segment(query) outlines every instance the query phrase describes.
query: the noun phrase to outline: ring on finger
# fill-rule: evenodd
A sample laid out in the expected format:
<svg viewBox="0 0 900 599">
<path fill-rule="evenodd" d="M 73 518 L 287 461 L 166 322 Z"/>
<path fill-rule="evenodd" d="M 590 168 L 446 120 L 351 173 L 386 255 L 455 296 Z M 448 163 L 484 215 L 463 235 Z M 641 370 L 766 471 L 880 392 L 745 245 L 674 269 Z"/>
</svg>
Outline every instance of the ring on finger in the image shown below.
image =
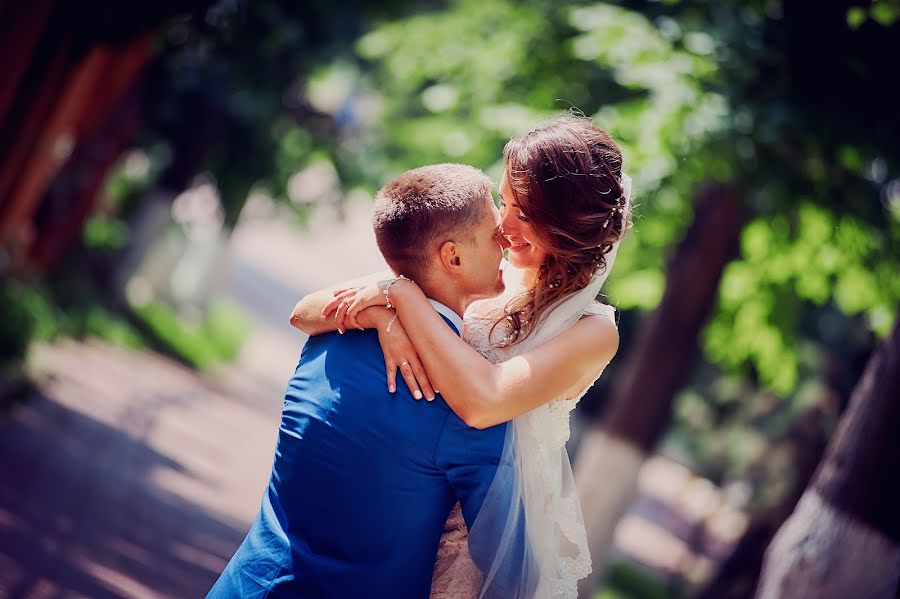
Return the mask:
<svg viewBox="0 0 900 599">
<path fill-rule="evenodd" d="M 409 361 L 405 360 L 400 363 L 400 365 L 401 367 L 405 365 L 407 366 L 409 365 Z"/>
</svg>

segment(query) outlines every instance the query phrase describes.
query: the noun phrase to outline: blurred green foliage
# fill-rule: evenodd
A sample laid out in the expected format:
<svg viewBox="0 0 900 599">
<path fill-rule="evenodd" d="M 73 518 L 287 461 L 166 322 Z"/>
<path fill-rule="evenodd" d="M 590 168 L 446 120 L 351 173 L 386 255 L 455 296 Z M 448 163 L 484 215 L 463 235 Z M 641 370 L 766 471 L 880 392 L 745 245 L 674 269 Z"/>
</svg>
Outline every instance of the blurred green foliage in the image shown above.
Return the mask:
<svg viewBox="0 0 900 599">
<path fill-rule="evenodd" d="M 156 182 L 166 182 L 169 168 L 190 163 L 213 174 L 226 205 L 226 224 L 234 223 L 249 189 L 255 188 L 307 210 L 290 192 L 292 176 L 313 164 L 337 173 L 341 188 L 373 191 L 396 173 L 428 162 L 470 162 L 499 179 L 504 142 L 570 107 L 591 116 L 619 140 L 635 189 L 636 221 L 605 291 L 620 311 L 624 349 L 643 314 L 657 305 L 664 291 L 666 262 L 693 215 L 693 193 L 705 181 L 730 181 L 741 191 L 749 216 L 737 258 L 724 272 L 714 313 L 701 338 L 703 359 L 678 402 L 668 446 L 718 481 L 747 475 L 762 489 L 786 479 L 779 456 L 792 424 L 817 405 L 829 403 L 829 389 L 846 398 L 874 342 L 890 328 L 900 296 L 900 117 L 882 83 L 891 68 L 898 25 L 896 0 L 830 2 L 810 12 L 799 3 L 767 0 L 601 2 L 473 0 L 371 3 L 338 8 L 318 3 L 296 5 L 271 1 L 216 3 L 205 21 L 179 20 L 167 27 L 153 73 L 145 144 Z M 100 229 L 93 238 L 110 244 L 112 230 Z"/>
<path fill-rule="evenodd" d="M 0 362 L 0 372 L 7 376 L 20 376 L 21 363 L 26 357 L 29 344 L 33 342 L 48 342 L 60 337 L 80 339 L 95 337 L 122 346 L 134 348 L 154 347 L 197 368 L 207 368 L 215 364 L 232 361 L 249 333 L 249 324 L 245 315 L 237 306 L 226 300 L 213 301 L 203 323 L 196 326 L 160 302 L 127 309 L 109 307 L 101 293 L 89 280 L 73 275 L 54 281 L 26 280 L 9 280 L 0 285 Z M 81 270 L 76 267 L 69 272 L 77 274 Z"/>
<path fill-rule="evenodd" d="M 870 19 L 886 27 L 891 26 L 900 19 L 900 3 L 896 0 L 875 0 L 868 7 L 860 6 L 854 6 L 848 9 L 846 15 L 847 24 L 853 29 L 857 29 Z"/>
<path fill-rule="evenodd" d="M 86 222 L 83 234 L 83 241 L 85 246 L 96 252 L 113 253 L 123 248 L 127 244 L 130 232 L 126 223 L 120 219 L 97 215 L 92 217 Z"/>
<path fill-rule="evenodd" d="M 228 300 L 218 300 L 211 303 L 205 322 L 192 324 L 186 321 L 165 304 L 153 301 L 141 306 L 132 306 L 132 310 L 145 328 L 155 344 L 165 351 L 197 368 L 204 369 L 216 364 L 231 361 L 236 357 L 244 340 L 249 333 L 250 325 L 240 309 Z"/>
<path fill-rule="evenodd" d="M 24 358 L 35 327 L 35 319 L 29 306 L 27 290 L 20 283 L 7 281 L 0 286 L 0 313 L 4 314 L 0 322 L 0 365 L 18 361 Z"/>
<path fill-rule="evenodd" d="M 616 560 L 609 566 L 604 582 L 604 589 L 595 595 L 594 599 L 680 599 L 683 595 L 658 576 L 651 573 L 647 569 L 625 560 Z"/>
<path fill-rule="evenodd" d="M 122 345 L 134 347 L 144 346 L 141 338 L 125 319 L 106 308 L 92 296 L 68 292 L 60 293 L 53 285 L 36 281 L 16 281 L 12 280 L 3 285 L 0 291 L 0 311 L 4 316 L 1 322 L 0 338 L 2 345 L 0 352 L 0 363 L 23 359 L 30 341 L 50 341 L 59 336 L 78 338 L 94 336 Z"/>
</svg>

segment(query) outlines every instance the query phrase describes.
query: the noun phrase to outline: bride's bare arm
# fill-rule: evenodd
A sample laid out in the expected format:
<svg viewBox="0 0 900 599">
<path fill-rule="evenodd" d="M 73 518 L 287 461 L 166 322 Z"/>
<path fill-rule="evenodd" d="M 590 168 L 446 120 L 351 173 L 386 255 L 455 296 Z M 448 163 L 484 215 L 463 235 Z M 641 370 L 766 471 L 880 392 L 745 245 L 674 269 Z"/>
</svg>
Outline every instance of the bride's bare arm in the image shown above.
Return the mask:
<svg viewBox="0 0 900 599">
<path fill-rule="evenodd" d="M 418 399 L 424 398 L 434 400 L 435 393 L 422 363 L 402 324 L 395 319 L 395 312 L 383 306 L 373 305 L 357 313 L 355 321 L 361 328 L 377 330 L 385 361 L 387 386 L 392 394 L 396 389 L 396 375 L 398 368 L 412 395 Z M 388 270 L 335 285 L 306 295 L 295 306 L 290 317 L 291 325 L 312 336 L 339 330 L 342 334 L 346 325 L 343 318 L 336 320 L 331 311 L 323 312 L 325 307 L 333 304 L 335 299 L 334 291 L 364 286 L 394 276 Z M 393 319 L 391 330 L 386 330 Z"/>
<path fill-rule="evenodd" d="M 485 428 L 507 421 L 559 397 L 587 374 L 595 373 L 613 357 L 618 347 L 618 331 L 609 320 L 600 316 L 585 317 L 552 339 L 522 355 L 497 364 L 490 363 L 444 325 L 430 307 L 428 300 L 416 284 L 398 280 L 390 289 L 391 300 L 407 330 L 412 332 L 411 340 L 423 362 L 433 385 L 438 388 L 450 407 L 471 427 Z"/>
<path fill-rule="evenodd" d="M 341 283 L 306 295 L 295 306 L 290 316 L 290 322 L 292 326 L 311 336 L 338 330 L 337 323 L 331 315 L 325 317 L 322 313 L 323 309 L 334 300 L 334 291 L 342 289 L 364 286 L 394 276 L 390 271 L 382 271 Z M 392 317 L 392 312 L 383 307 L 373 307 L 362 311 L 357 319 L 364 328 L 375 328 L 381 326 L 386 326 L 386 322 Z"/>
</svg>

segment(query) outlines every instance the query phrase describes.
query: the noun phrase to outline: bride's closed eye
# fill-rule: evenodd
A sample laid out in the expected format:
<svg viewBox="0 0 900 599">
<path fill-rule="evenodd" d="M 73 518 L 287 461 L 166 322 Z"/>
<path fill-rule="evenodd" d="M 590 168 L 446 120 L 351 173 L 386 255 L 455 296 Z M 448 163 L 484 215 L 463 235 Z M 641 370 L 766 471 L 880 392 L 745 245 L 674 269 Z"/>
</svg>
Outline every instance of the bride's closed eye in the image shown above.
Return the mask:
<svg viewBox="0 0 900 599">
<path fill-rule="evenodd" d="M 518 219 L 523 222 L 528 222 L 529 219 L 520 212 L 517 216 Z M 500 201 L 500 206 L 501 210 L 507 208 L 507 205 L 502 201 Z"/>
</svg>

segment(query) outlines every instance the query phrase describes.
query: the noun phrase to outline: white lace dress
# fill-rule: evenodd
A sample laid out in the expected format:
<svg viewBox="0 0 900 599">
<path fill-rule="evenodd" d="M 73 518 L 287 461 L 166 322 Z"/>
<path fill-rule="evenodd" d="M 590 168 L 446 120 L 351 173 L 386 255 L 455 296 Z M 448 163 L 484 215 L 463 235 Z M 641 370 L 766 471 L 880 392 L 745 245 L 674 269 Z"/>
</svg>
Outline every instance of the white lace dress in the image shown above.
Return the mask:
<svg viewBox="0 0 900 599">
<path fill-rule="evenodd" d="M 434 599 L 473 599 L 478 597 L 483 584 L 483 577 L 469 555 L 467 539 L 468 531 L 458 502 L 449 515 L 440 543 L 435 566 L 430 597 Z M 570 412 L 601 373 L 603 369 L 598 372 L 586 373 L 582 379 L 574 382 L 568 391 L 559 398 L 519 418 L 528 418 L 526 430 L 537 437 L 542 450 L 534 467 L 540 470 L 540 477 L 548 479 L 556 475 L 553 456 L 558 456 L 570 436 Z M 591 564 L 586 549 L 587 545 L 586 534 L 581 520 L 576 497 L 568 497 L 567 501 L 576 503 L 570 506 L 561 506 L 564 512 L 572 512 L 572 518 L 564 517 L 560 523 L 564 536 L 581 549 L 570 556 L 560 555 L 560 567 L 566 581 L 551 582 L 549 588 L 542 585 L 537 592 L 536 597 L 576 597 L 576 581 L 590 573 Z M 490 343 L 489 334 L 496 319 L 497 309 L 501 310 L 508 299 L 505 294 L 497 299 L 475 303 L 465 315 L 463 339 L 491 363 L 499 363 L 519 354 L 519 346 L 499 347 Z M 615 312 L 612 307 L 595 302 L 585 310 L 585 315 L 599 315 L 609 318 L 615 325 Z M 493 333 L 492 339 L 503 338 L 507 333 L 502 322 Z"/>
</svg>

